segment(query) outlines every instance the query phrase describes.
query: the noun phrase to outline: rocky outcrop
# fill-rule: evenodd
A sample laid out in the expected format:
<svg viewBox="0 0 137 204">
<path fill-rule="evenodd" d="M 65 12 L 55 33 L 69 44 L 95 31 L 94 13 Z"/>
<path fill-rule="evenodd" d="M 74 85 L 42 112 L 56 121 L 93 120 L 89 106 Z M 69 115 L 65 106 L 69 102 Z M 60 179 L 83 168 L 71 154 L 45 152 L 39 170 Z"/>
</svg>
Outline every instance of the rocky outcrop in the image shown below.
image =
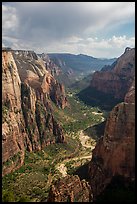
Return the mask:
<svg viewBox="0 0 137 204">
<path fill-rule="evenodd" d="M 95 58 L 91 56 L 81 54 L 75 55 L 67 53 L 49 53 L 48 55 L 50 59 L 50 60 L 54 62 L 54 66 L 57 73 L 57 74 L 54 75 L 58 77 L 56 78 L 66 86 L 64 87 L 70 87 L 79 80 L 80 80 L 95 71 L 99 70 L 105 65 L 109 65 L 113 63 L 116 59 L 105 59 Z M 47 57 L 45 54 L 45 58 L 47 59 Z M 53 72 L 54 74 L 54 69 Z M 43 55 L 44 57 L 44 54 Z"/>
<path fill-rule="evenodd" d="M 127 103 L 133 103 L 134 105 L 135 101 L 135 80 L 134 80 L 128 92 L 125 97 L 124 101 Z"/>
<path fill-rule="evenodd" d="M 90 183 L 94 197 L 94 199 L 102 192 L 111 181 L 114 176 L 121 176 L 126 179 L 132 181 L 135 179 L 135 100 L 135 94 L 134 81 L 131 87 L 125 97 L 125 101 L 115 106 L 108 117 L 105 129 L 104 137 L 101 138 L 93 151 L 92 159 L 89 166 Z"/>
<path fill-rule="evenodd" d="M 62 71 L 61 70 L 49 57 L 47 54 L 43 53 L 38 55 L 40 56 L 39 57 L 45 62 L 45 66 L 48 71 L 55 77 L 61 74 Z"/>
<path fill-rule="evenodd" d="M 101 92 L 113 95 L 115 98 L 123 100 L 134 79 L 135 71 L 135 49 L 133 48 L 126 48 L 124 54 L 123 54 L 118 58 L 116 62 L 115 62 L 110 66 L 106 66 L 100 71 L 95 72 L 92 78 L 91 84 L 90 86 Z"/>
<path fill-rule="evenodd" d="M 51 186 L 47 202 L 88 202 L 92 201 L 92 196 L 90 187 L 88 183 L 84 180 L 81 181 L 77 175 L 73 176 L 68 176 L 62 179 L 59 179 L 55 184 Z"/>
<path fill-rule="evenodd" d="M 65 108 L 68 104 L 67 105 L 67 100 L 65 94 L 64 86 L 57 81 L 49 71 L 50 70 L 52 69 L 50 63 L 45 64 L 45 61 L 44 61 L 33 52 L 29 51 L 13 51 L 13 55 L 17 66 L 20 78 L 22 83 L 27 83 L 30 87 L 34 89 L 38 98 L 40 98 L 40 95 L 44 94 L 48 97 L 55 102 L 56 105 L 61 108 Z"/>
<path fill-rule="evenodd" d="M 63 131 L 60 125 L 54 118 L 54 113 L 52 105 L 53 101 L 57 107 L 61 108 L 65 108 L 67 104 L 67 100 L 65 95 L 65 91 L 63 85 L 59 84 L 58 82 L 45 68 L 44 62 L 32 51 L 23 51 L 3 50 L 2 53 L 2 149 L 3 171 L 3 175 L 4 175 L 18 168 L 23 164 L 24 158 L 25 150 L 32 151 L 37 151 L 52 143 L 59 142 L 64 142 L 65 140 Z"/>
<path fill-rule="evenodd" d="M 111 183 L 112 179 L 119 176 L 127 182 L 135 181 L 135 92 L 134 69 L 134 49 L 130 49 L 128 48 L 123 55 L 115 64 L 112 70 L 112 73 L 110 72 L 103 71 L 107 77 L 107 79 L 109 78 L 116 82 L 118 80 L 121 87 L 122 85 L 119 80 L 121 76 L 125 76 L 125 83 L 128 84 L 124 90 L 125 94 L 121 93 L 119 96 L 124 98 L 124 102 L 120 103 L 114 107 L 109 116 L 106 123 L 104 134 L 104 136 L 100 138 L 93 152 L 92 159 L 89 165 L 89 179 L 90 187 L 86 194 L 84 187 L 81 187 L 77 184 L 83 182 L 80 181 L 78 176 L 72 176 L 66 177 L 58 181 L 51 187 L 48 198 L 48 201 L 53 202 L 73 202 L 77 201 L 82 202 L 96 201 L 97 196 Z M 133 62 L 133 66 L 127 67 L 129 61 Z M 83 192 L 82 197 L 78 197 L 76 196 L 82 193 L 78 192 Z M 115 92 L 115 96 L 117 96 L 117 92 Z M 118 86 L 112 86 L 116 88 Z M 132 79 L 131 81 L 128 79 Z"/>
<path fill-rule="evenodd" d="M 3 170 L 3 174 L 9 173 L 11 171 L 22 165 L 24 158 L 24 138 L 28 139 L 27 138 L 27 135 L 25 131 L 23 116 L 21 113 L 21 99 L 20 101 L 21 95 L 21 81 L 19 76 L 18 73 L 17 67 L 12 54 L 11 52 L 4 52 L 3 50 L 2 55 L 2 150 Z"/>
</svg>

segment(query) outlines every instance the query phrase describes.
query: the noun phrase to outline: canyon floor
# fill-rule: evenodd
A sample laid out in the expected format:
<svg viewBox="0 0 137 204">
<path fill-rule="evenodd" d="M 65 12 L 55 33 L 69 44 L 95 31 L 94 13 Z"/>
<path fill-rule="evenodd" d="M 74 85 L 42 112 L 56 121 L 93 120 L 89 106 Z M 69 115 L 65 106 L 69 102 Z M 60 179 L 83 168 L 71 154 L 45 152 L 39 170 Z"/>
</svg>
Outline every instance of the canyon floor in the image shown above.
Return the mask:
<svg viewBox="0 0 137 204">
<path fill-rule="evenodd" d="M 76 97 L 76 91 L 72 90 L 68 90 L 67 93 L 70 106 L 64 110 L 58 109 L 54 106 L 55 117 L 60 123 L 63 127 L 66 137 L 66 143 L 59 144 L 52 144 L 41 151 L 35 152 L 30 153 L 26 151 L 25 161 L 23 166 L 18 170 L 3 177 L 2 184 L 3 192 L 3 196 L 8 194 L 8 196 L 14 197 L 14 201 L 33 201 L 40 202 L 46 200 L 51 184 L 59 178 L 64 177 L 68 174 L 71 175 L 75 174 L 76 170 L 90 161 L 92 156 L 92 151 L 94 148 L 98 139 L 94 126 L 96 126 L 104 121 L 107 114 L 98 108 L 100 107 L 95 107 L 87 106 Z M 84 131 L 90 127 L 90 135 Z"/>
<path fill-rule="evenodd" d="M 81 153 L 78 154 L 80 155 L 69 159 L 63 160 L 63 162 L 57 164 L 56 168 L 57 168 L 62 175 L 62 177 L 64 177 L 68 174 L 67 172 L 68 170 L 66 166 L 66 163 L 72 163 L 71 169 L 73 167 L 79 166 L 79 162 L 81 161 L 81 163 L 85 163 L 86 161 L 90 161 L 92 157 L 92 151 L 95 147 L 96 143 L 96 141 L 97 140 L 93 139 L 87 135 L 84 134 L 83 130 L 82 130 L 78 132 L 80 143 L 81 141 L 82 147 Z M 74 164 L 71 162 L 75 161 L 75 163 Z"/>
</svg>

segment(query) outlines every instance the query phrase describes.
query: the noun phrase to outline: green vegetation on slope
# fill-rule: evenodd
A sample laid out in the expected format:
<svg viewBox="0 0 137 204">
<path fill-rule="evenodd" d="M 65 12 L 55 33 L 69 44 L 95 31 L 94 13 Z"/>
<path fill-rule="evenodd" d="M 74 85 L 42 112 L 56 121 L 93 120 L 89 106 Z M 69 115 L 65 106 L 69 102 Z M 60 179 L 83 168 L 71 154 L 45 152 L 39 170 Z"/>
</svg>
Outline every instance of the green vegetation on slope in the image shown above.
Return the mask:
<svg viewBox="0 0 137 204">
<path fill-rule="evenodd" d="M 68 157 L 70 157 L 77 153 L 80 147 L 78 140 L 75 140 L 71 138 L 66 138 L 67 142 L 68 143 L 60 144 L 52 144 L 48 146 L 43 150 L 38 152 L 31 152 L 31 153 L 26 151 L 24 165 L 19 169 L 14 172 L 7 175 L 3 177 L 2 181 L 3 197 L 3 202 L 8 202 L 12 201 L 19 202 L 27 202 L 27 200 L 33 201 L 37 201 L 39 202 L 46 199 L 48 194 L 49 189 L 52 182 L 59 178 L 61 176 L 59 171 L 55 168 L 55 165 L 59 162 Z"/>
<path fill-rule="evenodd" d="M 3 124 L 6 120 L 9 110 L 7 106 L 3 105 L 2 106 L 2 122 Z"/>
<path fill-rule="evenodd" d="M 69 87 L 74 90 L 80 91 L 88 87 L 92 79 L 92 77 L 93 73 L 92 73 L 88 75 L 81 79 L 80 79 L 74 83 L 71 83 L 71 85 Z"/>
<path fill-rule="evenodd" d="M 97 90 L 94 88 L 89 86 L 85 89 L 81 90 L 77 95 L 81 101 L 82 100 L 85 104 L 89 105 L 93 105 L 91 106 L 97 107 L 97 106 L 104 110 L 109 111 L 111 111 L 114 106 L 120 102 L 122 101 L 119 100 L 114 98 L 113 94 L 106 94 L 102 92 Z"/>
<path fill-rule="evenodd" d="M 37 201 L 35 202 L 45 201 L 48 195 L 49 189 L 52 183 L 53 182 L 62 176 L 60 172 L 55 168 L 56 165 L 66 159 L 76 157 L 82 154 L 83 150 L 80 142 L 78 138 L 78 131 L 83 130 L 94 124 L 101 123 L 101 115 L 96 115 L 91 112 L 102 112 L 98 107 L 94 107 L 88 106 L 81 102 L 76 96 L 77 91 L 68 90 L 68 98 L 70 106 L 64 109 L 66 110 L 58 109 L 53 103 L 54 113 L 55 117 L 62 126 L 66 134 L 65 139 L 66 137 L 66 143 L 56 144 L 52 144 L 46 147 L 42 151 L 36 152 L 30 152 L 32 153 L 26 151 L 24 165 L 19 169 L 14 172 L 7 175 L 3 177 L 2 181 L 3 197 L 3 202 L 8 202 L 13 201 L 18 202 Z M 70 162 L 65 165 L 68 165 L 68 174 L 73 174 L 77 167 L 75 164 L 73 167 L 73 162 Z M 78 164 L 82 165 L 81 161 L 77 160 Z"/>
<path fill-rule="evenodd" d="M 102 116 L 105 117 L 106 112 L 104 111 L 103 113 L 98 107 L 94 107 L 86 105 L 81 101 L 79 99 L 76 95 L 77 93 L 77 91 L 74 92 L 74 90 L 68 89 L 68 101 L 70 105 L 71 106 L 67 107 L 63 110 L 58 110 L 54 105 L 54 114 L 57 120 L 60 121 L 60 122 L 67 134 L 72 132 L 76 133 L 80 130 L 83 130 L 90 126 L 94 124 L 97 124 L 102 122 L 102 117 L 98 114 L 96 115 L 91 112 L 102 112 Z"/>
<path fill-rule="evenodd" d="M 85 72 L 83 73 L 93 70 L 99 70 L 105 65 L 109 65 L 113 63 L 116 59 L 114 58 L 110 59 L 106 59 L 94 58 L 94 57 L 82 54 L 77 55 L 66 53 L 50 53 L 48 54 L 50 58 L 51 59 L 52 59 L 54 63 L 58 65 L 63 71 L 67 71 L 68 69 L 72 69 L 74 71 Z"/>
</svg>

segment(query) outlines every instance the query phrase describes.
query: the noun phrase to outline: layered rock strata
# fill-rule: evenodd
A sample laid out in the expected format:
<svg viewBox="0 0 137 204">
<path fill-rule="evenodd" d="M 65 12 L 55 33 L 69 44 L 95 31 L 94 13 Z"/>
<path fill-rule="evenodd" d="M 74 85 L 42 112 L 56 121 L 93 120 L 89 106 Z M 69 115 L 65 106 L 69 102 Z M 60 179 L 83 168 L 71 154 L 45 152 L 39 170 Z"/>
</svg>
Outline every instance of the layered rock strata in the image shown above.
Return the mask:
<svg viewBox="0 0 137 204">
<path fill-rule="evenodd" d="M 133 181 L 135 178 L 135 92 L 134 81 L 133 83 L 127 94 L 126 94 L 124 102 L 121 103 L 115 106 L 108 117 L 105 129 L 104 137 L 101 138 L 93 151 L 92 159 L 89 166 L 90 183 L 94 197 L 94 198 L 102 192 L 111 181 L 114 176 L 122 176 L 126 180 Z"/>
<path fill-rule="evenodd" d="M 4 175 L 18 168 L 23 164 L 24 158 L 25 150 L 32 151 L 37 151 L 52 143 L 59 142 L 64 142 L 65 140 L 63 131 L 59 123 L 55 120 L 54 116 L 54 112 L 52 106 L 53 102 L 59 108 L 65 108 L 67 105 L 67 100 L 65 95 L 65 91 L 63 85 L 59 84 L 54 78 L 51 74 L 46 68 L 44 63 L 34 52 L 30 51 L 23 51 L 3 50 L 2 53 L 2 151 L 3 171 L 3 175 Z"/>
<path fill-rule="evenodd" d="M 88 202 L 92 201 L 92 198 L 91 189 L 88 183 L 84 180 L 81 181 L 77 175 L 73 176 L 68 176 L 62 179 L 57 181 L 54 185 L 52 185 L 50 190 L 47 202 Z"/>
<path fill-rule="evenodd" d="M 95 72 L 92 78 L 92 80 L 90 86 L 97 89 L 97 90 L 102 92 L 105 93 L 113 95 L 115 98 L 123 100 L 134 79 L 135 73 L 135 49 L 133 48 L 126 48 L 124 54 L 123 54 L 118 58 L 116 62 L 115 62 L 110 66 L 106 66 L 100 71 Z"/>
</svg>

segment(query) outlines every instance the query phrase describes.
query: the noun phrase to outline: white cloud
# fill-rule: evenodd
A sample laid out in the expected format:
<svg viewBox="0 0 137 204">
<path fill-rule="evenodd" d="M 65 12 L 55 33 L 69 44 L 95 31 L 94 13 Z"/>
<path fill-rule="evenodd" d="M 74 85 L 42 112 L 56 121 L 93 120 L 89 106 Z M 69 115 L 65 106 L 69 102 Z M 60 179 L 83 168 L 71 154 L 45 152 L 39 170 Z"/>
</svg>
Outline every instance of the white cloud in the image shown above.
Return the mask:
<svg viewBox="0 0 137 204">
<path fill-rule="evenodd" d="M 129 23 L 130 22 L 134 21 L 135 15 L 135 6 L 134 2 L 100 2 L 100 6 L 99 7 L 98 3 L 94 2 L 95 4 L 94 11 L 93 11 L 95 16 L 97 16 L 96 20 L 92 25 L 87 28 L 85 32 L 90 35 L 92 33 L 103 32 L 103 28 L 105 30 L 109 30 L 109 28 L 113 28 L 116 29 L 116 27 L 120 26 L 120 25 Z"/>
<path fill-rule="evenodd" d="M 47 48 L 48 52 L 62 52 L 63 49 L 65 51 L 63 52 L 67 52 L 78 53 L 76 54 L 82 53 L 96 57 L 107 58 L 118 57 L 123 53 L 125 48 L 128 47 L 134 47 L 135 45 L 135 38 L 133 37 L 128 38 L 124 35 L 125 36 L 112 36 L 112 38 L 106 39 L 93 38 L 81 39 L 78 40 L 77 43 L 60 43 L 52 44 L 52 47 Z"/>
<path fill-rule="evenodd" d="M 60 52 L 83 53 L 99 57 L 115 57 L 122 53 L 126 46 L 134 47 L 134 32 L 132 35 L 133 37 L 121 34 L 118 29 L 124 25 L 127 25 L 127 31 L 130 23 L 134 24 L 135 12 L 135 2 L 15 2 L 9 2 L 7 3 L 3 3 L 2 10 L 2 25 L 3 43 L 11 46 L 15 49 L 33 49 L 38 52 Z M 109 37 L 103 39 L 98 36 L 102 36 L 107 32 Z M 113 36 L 109 35 L 110 30 Z"/>
<path fill-rule="evenodd" d="M 9 31 L 15 31 L 16 27 L 17 29 L 18 24 L 18 20 L 16 12 L 16 9 L 13 7 L 2 5 L 2 30 L 4 34 Z"/>
<path fill-rule="evenodd" d="M 135 37 L 131 37 L 129 38 L 124 35 L 125 36 L 112 36 L 112 38 L 106 39 L 98 39 L 94 38 L 90 39 L 87 39 L 87 43 L 85 42 L 82 44 L 87 44 L 87 45 L 83 50 L 83 52 L 87 54 L 89 53 L 94 56 L 99 57 L 105 57 L 109 58 L 113 57 L 117 57 L 121 55 L 126 47 L 134 47 L 135 45 Z"/>
</svg>

